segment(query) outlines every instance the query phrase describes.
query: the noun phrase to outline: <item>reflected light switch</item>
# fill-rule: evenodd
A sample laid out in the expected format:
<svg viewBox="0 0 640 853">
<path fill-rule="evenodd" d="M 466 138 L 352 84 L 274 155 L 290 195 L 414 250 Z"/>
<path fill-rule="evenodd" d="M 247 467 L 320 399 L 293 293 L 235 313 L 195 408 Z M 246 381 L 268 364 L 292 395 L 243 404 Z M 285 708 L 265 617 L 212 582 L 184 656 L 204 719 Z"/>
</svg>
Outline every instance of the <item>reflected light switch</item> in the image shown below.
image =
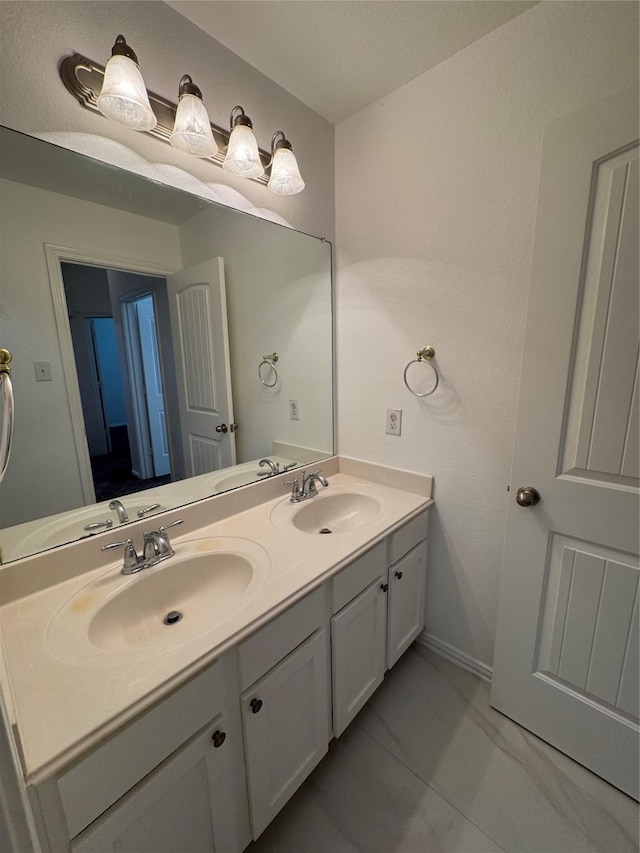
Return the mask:
<svg viewBox="0 0 640 853">
<path fill-rule="evenodd" d="M 47 361 L 40 361 L 38 362 L 34 362 L 34 368 L 37 381 L 52 381 L 51 363 Z"/>
</svg>

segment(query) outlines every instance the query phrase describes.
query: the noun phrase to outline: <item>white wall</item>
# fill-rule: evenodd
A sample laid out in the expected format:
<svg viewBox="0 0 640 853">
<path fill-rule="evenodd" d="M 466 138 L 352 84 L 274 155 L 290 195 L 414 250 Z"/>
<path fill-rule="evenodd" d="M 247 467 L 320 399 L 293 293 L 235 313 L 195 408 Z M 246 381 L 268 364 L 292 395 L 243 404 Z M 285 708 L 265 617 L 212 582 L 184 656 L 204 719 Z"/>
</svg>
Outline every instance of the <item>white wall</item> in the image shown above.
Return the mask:
<svg viewBox="0 0 640 853">
<path fill-rule="evenodd" d="M 45 244 L 137 260 L 172 270 L 180 269 L 181 261 L 178 228 L 168 224 L 5 180 L 0 185 L 0 281 L 2 289 L 2 345 L 13 352 L 12 377 L 17 396 L 19 390 L 11 463 L 0 488 L 2 508 L 2 527 L 83 505 L 79 471 L 63 374 L 45 253 Z M 36 382 L 33 361 L 51 362 L 52 382 Z M 19 514 L 27 508 L 27 516 Z"/>
<path fill-rule="evenodd" d="M 426 631 L 488 665 L 492 662 L 499 583 L 532 247 L 544 124 L 638 81 L 638 6 L 634 3 L 598 2 L 552 2 L 540 4 L 336 128 L 336 178 L 339 452 L 434 475 L 436 507 L 432 520 Z M 419 400 L 410 395 L 401 381 L 405 364 L 426 344 L 434 345 L 443 383 L 434 396 Z M 402 437 L 384 434 L 385 407 L 404 409 Z"/>
<path fill-rule="evenodd" d="M 118 141 L 149 161 L 180 168 L 211 184 L 230 206 L 272 210 L 295 228 L 334 240 L 333 162 L 333 127 L 284 90 L 163 3 L 134 0 L 65 2 L 61 0 L 0 2 L 0 40 L 0 123 L 31 134 L 53 131 L 63 132 L 59 143 L 107 159 L 110 152 L 103 139 Z M 176 103 L 179 78 L 187 72 L 201 88 L 212 122 L 227 128 L 231 107 L 240 103 L 252 119 L 260 148 L 269 150 L 272 133 L 281 128 L 293 144 L 307 186 L 303 193 L 290 197 L 276 196 L 260 184 L 238 178 L 216 167 L 183 154 L 154 138 L 127 130 L 79 106 L 58 77 L 58 64 L 65 55 L 77 52 L 105 65 L 116 35 L 122 32 L 137 53 L 148 89 Z M 161 178 L 187 187 L 184 176 L 165 169 Z M 140 171 L 140 165 L 130 158 L 130 169 Z M 81 140 L 77 134 L 92 134 L 93 138 Z"/>
<path fill-rule="evenodd" d="M 238 461 L 243 462 L 273 453 L 273 441 L 318 450 L 316 457 L 333 453 L 331 278 L 331 253 L 329 245 L 317 239 L 241 214 L 233 216 L 212 206 L 179 226 L 183 261 L 186 267 L 219 255 L 224 258 L 233 390 L 234 419 L 241 426 L 236 436 Z M 271 389 L 260 384 L 257 372 L 262 356 L 275 351 L 279 354 L 277 384 Z M 292 420 L 289 415 L 289 399 L 299 400 L 300 420 Z M 265 368 L 266 380 L 272 382 L 270 372 Z"/>
</svg>

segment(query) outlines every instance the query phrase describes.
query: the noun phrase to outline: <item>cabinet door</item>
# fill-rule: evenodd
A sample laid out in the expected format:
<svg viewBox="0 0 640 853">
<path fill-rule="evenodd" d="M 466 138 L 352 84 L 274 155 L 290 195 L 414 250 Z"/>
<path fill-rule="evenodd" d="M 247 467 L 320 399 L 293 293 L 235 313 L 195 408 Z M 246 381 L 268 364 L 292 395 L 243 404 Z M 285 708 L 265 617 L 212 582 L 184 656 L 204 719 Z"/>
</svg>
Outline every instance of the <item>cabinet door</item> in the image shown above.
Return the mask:
<svg viewBox="0 0 640 853">
<path fill-rule="evenodd" d="M 387 596 L 383 587 L 386 583 L 386 577 L 381 576 L 331 619 L 333 703 L 334 736 L 339 737 L 383 680 L 385 671 L 386 643 Z"/>
<path fill-rule="evenodd" d="M 249 825 L 240 723 L 220 715 L 213 724 L 170 757 L 75 839 L 71 845 L 73 853 L 108 853 L 175 853 L 182 850 L 191 853 L 240 853 L 250 841 Z"/>
<path fill-rule="evenodd" d="M 242 696 L 242 710 L 245 733 L 247 772 L 253 835 L 256 839 L 327 752 L 329 735 L 329 718 L 327 688 L 327 639 L 325 629 L 320 629 L 286 657 Z"/>
<path fill-rule="evenodd" d="M 423 629 L 425 620 L 425 599 L 427 542 L 418 545 L 389 569 L 389 590 L 387 632 L 387 668 L 391 668 Z"/>
</svg>

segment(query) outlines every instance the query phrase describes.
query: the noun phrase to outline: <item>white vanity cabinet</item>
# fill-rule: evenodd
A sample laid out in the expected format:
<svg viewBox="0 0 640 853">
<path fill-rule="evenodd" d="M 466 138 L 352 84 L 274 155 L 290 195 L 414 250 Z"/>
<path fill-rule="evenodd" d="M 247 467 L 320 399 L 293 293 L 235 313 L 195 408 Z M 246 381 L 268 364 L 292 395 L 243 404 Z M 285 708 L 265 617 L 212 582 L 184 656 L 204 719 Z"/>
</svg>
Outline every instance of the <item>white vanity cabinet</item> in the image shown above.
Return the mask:
<svg viewBox="0 0 640 853">
<path fill-rule="evenodd" d="M 269 667 L 265 674 L 247 688 L 241 698 L 245 743 L 247 777 L 253 837 L 257 838 L 325 755 L 330 737 L 328 653 L 327 618 L 325 588 L 321 587 L 292 607 L 239 647 L 239 663 L 241 680 L 248 681 L 259 671 Z M 279 661 L 283 648 L 292 649 Z"/>
<path fill-rule="evenodd" d="M 239 853 L 258 837 L 326 754 L 332 734 L 339 737 L 381 683 L 386 674 L 424 627 L 427 514 L 425 510 L 278 614 L 194 676 L 45 781 L 29 788 L 45 853 L 177 853 Z"/>
<path fill-rule="evenodd" d="M 203 851 L 210 853 L 240 853 L 251 840 L 244 768 L 244 753 L 234 652 L 230 652 L 144 713 L 63 772 L 32 790 L 52 853 L 68 850 L 78 853 L 117 851 L 125 853 L 174 853 L 178 850 Z"/>
<path fill-rule="evenodd" d="M 242 817 L 242 796 L 236 796 L 244 788 L 243 753 L 240 727 L 221 716 L 172 755 L 71 843 L 72 853 L 173 853 L 183 850 L 195 853 L 238 853 L 248 844 L 248 823 Z"/>
<path fill-rule="evenodd" d="M 334 735 L 338 738 L 382 682 L 386 670 L 392 667 L 424 628 L 427 541 L 427 513 L 422 513 L 373 549 L 347 567 L 332 580 L 332 609 L 331 628 L 332 652 L 333 721 Z"/>
</svg>

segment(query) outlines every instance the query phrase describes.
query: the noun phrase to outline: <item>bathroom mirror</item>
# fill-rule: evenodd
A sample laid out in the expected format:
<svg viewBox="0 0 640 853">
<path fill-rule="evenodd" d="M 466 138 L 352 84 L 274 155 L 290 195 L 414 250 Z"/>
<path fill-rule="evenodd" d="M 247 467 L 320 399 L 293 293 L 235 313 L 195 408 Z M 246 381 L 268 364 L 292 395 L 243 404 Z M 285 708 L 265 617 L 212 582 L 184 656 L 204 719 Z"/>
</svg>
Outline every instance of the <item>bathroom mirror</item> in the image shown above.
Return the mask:
<svg viewBox="0 0 640 853">
<path fill-rule="evenodd" d="M 11 459 L 0 489 L 0 561 L 6 562 L 230 489 L 256 482 L 277 472 L 326 457 L 333 452 L 331 272 L 331 246 L 327 242 L 14 131 L 0 127 L 0 345 L 11 350 L 16 415 Z"/>
</svg>

